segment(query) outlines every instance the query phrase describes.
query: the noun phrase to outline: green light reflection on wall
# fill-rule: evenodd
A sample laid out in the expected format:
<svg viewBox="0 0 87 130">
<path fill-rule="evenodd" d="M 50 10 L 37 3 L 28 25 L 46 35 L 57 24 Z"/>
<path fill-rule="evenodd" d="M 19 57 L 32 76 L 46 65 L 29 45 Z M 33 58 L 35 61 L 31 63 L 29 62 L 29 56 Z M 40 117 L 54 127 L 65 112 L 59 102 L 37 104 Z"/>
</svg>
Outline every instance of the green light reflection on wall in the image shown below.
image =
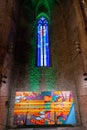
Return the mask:
<svg viewBox="0 0 87 130">
<path fill-rule="evenodd" d="M 55 76 L 56 78 L 55 68 L 51 67 L 49 68 L 45 71 L 45 80 L 47 87 L 48 90 L 54 90 L 56 85 L 56 80 Z"/>
<path fill-rule="evenodd" d="M 38 86 L 40 86 L 41 72 L 41 68 L 36 67 L 35 63 L 36 59 L 36 43 L 35 39 L 37 38 L 33 37 L 33 40 L 32 38 L 31 43 L 32 49 L 30 53 L 29 68 L 29 90 L 32 91 L 40 91 L 40 87 Z M 45 89 L 48 90 L 53 90 L 55 86 L 55 76 L 56 72 L 55 74 L 55 69 L 52 67 L 44 69 L 43 68 L 44 78 L 43 76 L 44 80 L 45 84 L 46 84 Z M 42 2 L 42 0 L 33 0 L 32 1 L 34 5 L 34 6 L 38 6 L 36 8 L 36 21 L 40 16 L 41 15 L 43 15 L 41 14 L 45 15 L 42 11 L 39 15 L 38 13 L 38 10 L 41 3 L 43 3 L 44 3 L 44 5 L 48 11 L 47 15 L 50 16 L 50 13 L 52 6 L 53 8 L 54 0 L 43 0 L 44 1 Z M 50 24 L 50 20 L 48 16 L 48 20 Z M 36 30 L 33 30 L 33 34 L 35 31 Z M 33 29 L 34 24 L 32 27 Z"/>
<path fill-rule="evenodd" d="M 35 64 L 36 58 L 35 60 L 36 56 L 36 47 L 34 37 L 31 41 L 31 47 L 32 45 L 31 49 L 32 48 L 30 51 L 30 55 L 29 66 L 29 77 L 28 75 L 29 81 L 29 90 L 32 91 L 39 91 L 39 87 L 40 75 L 40 69 L 35 66 Z"/>
</svg>

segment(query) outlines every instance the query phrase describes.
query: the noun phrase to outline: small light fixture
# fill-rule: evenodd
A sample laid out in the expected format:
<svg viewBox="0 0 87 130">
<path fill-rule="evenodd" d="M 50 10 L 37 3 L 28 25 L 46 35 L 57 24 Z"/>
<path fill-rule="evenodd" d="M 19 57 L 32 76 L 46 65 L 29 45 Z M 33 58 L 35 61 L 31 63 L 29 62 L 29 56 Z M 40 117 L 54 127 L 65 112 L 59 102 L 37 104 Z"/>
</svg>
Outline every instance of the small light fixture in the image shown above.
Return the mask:
<svg viewBox="0 0 87 130">
<path fill-rule="evenodd" d="M 5 106 L 9 106 L 9 101 L 6 101 L 5 104 Z"/>
<path fill-rule="evenodd" d="M 84 80 L 87 81 L 87 73 L 85 71 L 83 74 L 84 78 L 85 76 Z"/>
<path fill-rule="evenodd" d="M 2 74 L 1 75 L 2 78 L 7 78 L 7 76 Z"/>
<path fill-rule="evenodd" d="M 4 80 L 0 81 L 5 84 L 6 84 L 6 81 Z"/>
<path fill-rule="evenodd" d="M 6 78 L 8 77 L 4 75 L 3 74 L 3 78 L 7 79 Z"/>
<path fill-rule="evenodd" d="M 84 71 L 83 76 L 87 76 L 87 73 L 85 72 Z"/>
<path fill-rule="evenodd" d="M 81 53 L 81 49 L 79 41 L 74 41 L 75 47 L 77 52 L 80 53 Z"/>
<path fill-rule="evenodd" d="M 85 80 L 86 81 L 87 81 L 87 77 L 83 79 Z"/>
</svg>

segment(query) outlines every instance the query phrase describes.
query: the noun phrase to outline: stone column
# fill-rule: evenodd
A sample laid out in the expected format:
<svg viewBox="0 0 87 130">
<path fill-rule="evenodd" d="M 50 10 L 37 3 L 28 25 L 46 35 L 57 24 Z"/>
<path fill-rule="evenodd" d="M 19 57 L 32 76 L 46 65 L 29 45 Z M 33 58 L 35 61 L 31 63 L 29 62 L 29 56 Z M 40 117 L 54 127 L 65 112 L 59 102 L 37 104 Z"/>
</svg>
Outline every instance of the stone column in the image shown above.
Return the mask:
<svg viewBox="0 0 87 130">
<path fill-rule="evenodd" d="M 85 24 L 82 13 L 80 5 L 79 0 L 74 0 L 74 2 L 73 2 L 76 14 L 76 18 L 77 18 L 78 25 L 80 36 L 80 40 L 81 44 L 80 42 L 81 47 L 83 60 L 84 64 L 84 71 L 87 72 L 87 34 L 85 28 Z"/>
<path fill-rule="evenodd" d="M 78 97 L 80 109 L 82 124 L 82 126 L 86 128 L 87 130 L 87 81 L 84 81 L 84 78 L 83 73 L 86 72 L 87 72 L 87 36 L 85 28 L 85 24 L 81 10 L 79 2 L 79 0 L 74 0 L 74 2 L 73 2 L 76 14 L 77 21 L 79 30 L 80 38 L 81 53 L 80 57 L 81 55 L 79 63 L 79 65 L 82 61 L 83 65 L 82 63 L 83 67 L 83 70 L 82 70 L 79 68 L 77 67 L 79 66 L 75 67 L 78 68 L 78 69 L 77 69 L 74 71 L 75 75 L 76 83 L 78 90 Z M 76 76 L 77 71 L 78 73 Z M 78 62 L 77 60 L 76 62 Z"/>
</svg>

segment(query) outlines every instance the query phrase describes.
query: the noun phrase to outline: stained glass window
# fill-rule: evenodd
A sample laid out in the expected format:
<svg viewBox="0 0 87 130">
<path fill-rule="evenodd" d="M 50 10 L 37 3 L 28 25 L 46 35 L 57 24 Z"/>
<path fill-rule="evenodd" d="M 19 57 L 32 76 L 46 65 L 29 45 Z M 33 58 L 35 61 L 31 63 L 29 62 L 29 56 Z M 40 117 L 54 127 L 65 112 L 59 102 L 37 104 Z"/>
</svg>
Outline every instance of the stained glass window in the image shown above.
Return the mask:
<svg viewBox="0 0 87 130">
<path fill-rule="evenodd" d="M 38 38 L 37 43 L 37 66 L 41 66 L 39 67 L 43 66 L 48 67 L 50 66 L 50 61 L 49 46 L 49 41 L 48 26 L 48 22 L 46 18 L 43 17 L 39 18 L 39 19 L 37 23 L 37 33 L 38 37 L 37 40 Z"/>
</svg>

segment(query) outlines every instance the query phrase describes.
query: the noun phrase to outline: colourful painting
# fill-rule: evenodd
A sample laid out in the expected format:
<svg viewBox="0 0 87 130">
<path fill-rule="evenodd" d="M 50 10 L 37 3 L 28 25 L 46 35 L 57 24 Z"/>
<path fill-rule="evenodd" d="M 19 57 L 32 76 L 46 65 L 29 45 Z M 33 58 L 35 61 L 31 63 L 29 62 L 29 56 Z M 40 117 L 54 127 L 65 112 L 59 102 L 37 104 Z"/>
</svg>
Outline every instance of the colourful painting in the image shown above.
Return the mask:
<svg viewBox="0 0 87 130">
<path fill-rule="evenodd" d="M 38 92 L 34 92 L 28 91 L 30 92 L 16 92 L 15 100 L 14 113 L 14 124 L 17 125 L 54 125 L 61 124 L 65 125 L 67 124 L 72 125 L 76 124 L 75 112 L 74 107 L 73 96 L 71 91 L 46 91 Z"/>
</svg>

